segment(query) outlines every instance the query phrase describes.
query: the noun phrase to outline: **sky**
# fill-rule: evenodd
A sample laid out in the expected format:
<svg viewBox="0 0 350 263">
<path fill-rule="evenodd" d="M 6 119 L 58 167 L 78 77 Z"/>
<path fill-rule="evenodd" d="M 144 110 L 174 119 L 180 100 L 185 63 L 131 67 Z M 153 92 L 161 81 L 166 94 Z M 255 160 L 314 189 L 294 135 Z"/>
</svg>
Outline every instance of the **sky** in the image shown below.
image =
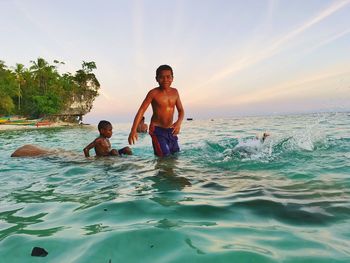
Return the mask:
<svg viewBox="0 0 350 263">
<path fill-rule="evenodd" d="M 158 66 L 164 64 L 172 65 L 174 72 L 173 87 L 178 89 L 187 118 L 201 119 L 240 116 L 330 111 L 350 111 L 350 0 L 333 1 L 329 0 L 282 0 L 183 0 L 63 0 L 57 1 L 35 0 L 0 0 L 0 58 L 10 67 L 19 62 L 29 67 L 30 61 L 41 57 L 51 63 L 55 60 L 66 62 L 59 68 L 60 72 L 74 72 L 80 68 L 82 61 L 95 61 L 97 66 L 95 73 L 101 85 L 100 93 L 90 113 L 85 116 L 84 122 L 96 123 L 99 119 L 107 119 L 112 121 L 131 122 L 148 91 L 156 86 L 155 71 Z M 150 118 L 152 112 L 150 108 L 146 113 L 146 120 Z"/>
</svg>

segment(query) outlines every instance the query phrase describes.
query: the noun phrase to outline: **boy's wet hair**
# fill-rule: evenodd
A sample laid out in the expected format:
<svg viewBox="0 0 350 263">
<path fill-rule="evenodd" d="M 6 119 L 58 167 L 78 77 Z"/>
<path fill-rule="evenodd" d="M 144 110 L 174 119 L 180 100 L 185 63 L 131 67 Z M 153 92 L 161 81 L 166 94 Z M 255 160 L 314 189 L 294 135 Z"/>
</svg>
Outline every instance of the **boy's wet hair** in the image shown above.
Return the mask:
<svg viewBox="0 0 350 263">
<path fill-rule="evenodd" d="M 161 71 L 166 70 L 170 70 L 171 72 L 172 77 L 173 75 L 173 69 L 168 65 L 162 65 L 158 67 L 156 71 L 156 77 L 158 77 L 160 75 Z"/>
<path fill-rule="evenodd" d="M 110 122 L 105 120 L 101 120 L 98 125 L 98 130 L 101 131 L 99 130 L 104 129 L 108 127 L 108 126 L 112 126 Z"/>
</svg>

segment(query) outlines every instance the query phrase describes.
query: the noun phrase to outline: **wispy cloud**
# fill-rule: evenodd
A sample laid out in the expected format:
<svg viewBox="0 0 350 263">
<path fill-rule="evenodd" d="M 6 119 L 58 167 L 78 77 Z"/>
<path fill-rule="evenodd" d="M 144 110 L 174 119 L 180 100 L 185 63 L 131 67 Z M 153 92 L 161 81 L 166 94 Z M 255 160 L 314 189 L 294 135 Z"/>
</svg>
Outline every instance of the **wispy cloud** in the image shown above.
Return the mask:
<svg viewBox="0 0 350 263">
<path fill-rule="evenodd" d="M 26 18 L 28 22 L 36 28 L 54 43 L 55 43 L 59 46 L 61 46 L 61 44 L 59 40 L 54 36 L 55 35 L 45 28 L 45 23 L 42 23 L 42 21 L 40 21 L 29 12 L 25 5 L 22 1 L 14 1 L 13 3 L 17 10 Z M 43 44 L 42 46 L 40 41 L 39 40 L 37 44 L 43 51 L 45 54 L 54 57 L 54 53 L 45 46 Z"/>
<path fill-rule="evenodd" d="M 337 34 L 333 35 L 326 39 L 322 41 L 316 45 L 306 50 L 306 52 L 311 52 L 319 48 L 335 41 L 345 36 L 350 33 L 350 28 L 349 28 Z"/>
<path fill-rule="evenodd" d="M 273 99 L 274 98 L 299 96 L 301 94 L 305 95 L 310 93 L 314 93 L 313 90 L 327 81 L 334 78 L 343 76 L 347 76 L 350 74 L 350 70 L 342 65 L 337 68 L 332 70 L 330 69 L 315 73 L 315 74 L 302 77 L 297 80 L 293 81 L 288 81 L 279 84 L 272 87 L 263 87 L 261 90 L 248 93 L 243 95 L 237 96 L 231 101 L 222 102 L 225 104 L 237 105 L 256 102 Z M 334 86 L 330 91 L 331 93 L 334 89 Z"/>
<path fill-rule="evenodd" d="M 232 76 L 242 70 L 252 66 L 262 61 L 263 60 L 271 57 L 282 50 L 285 44 L 289 43 L 292 40 L 313 26 L 322 21 L 350 3 L 350 1 L 349 0 L 345 1 L 341 1 L 334 4 L 319 13 L 319 14 L 312 18 L 302 25 L 279 38 L 274 41 L 268 46 L 260 52 L 256 52 L 250 55 L 243 57 L 215 74 L 205 82 L 200 85 L 205 86 L 212 83 L 220 80 L 228 76 Z"/>
</svg>

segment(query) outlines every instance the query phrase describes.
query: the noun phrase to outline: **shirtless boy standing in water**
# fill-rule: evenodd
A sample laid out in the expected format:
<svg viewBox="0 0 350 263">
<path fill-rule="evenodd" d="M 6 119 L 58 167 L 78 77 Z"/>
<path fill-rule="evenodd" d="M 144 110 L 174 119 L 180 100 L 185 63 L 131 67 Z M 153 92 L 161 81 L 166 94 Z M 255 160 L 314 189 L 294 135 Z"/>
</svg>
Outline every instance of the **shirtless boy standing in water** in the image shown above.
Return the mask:
<svg viewBox="0 0 350 263">
<path fill-rule="evenodd" d="M 166 156 L 179 151 L 177 134 L 179 133 L 184 116 L 184 110 L 177 90 L 171 87 L 173 80 L 173 71 L 171 67 L 167 65 L 161 65 L 156 72 L 156 80 L 160 86 L 150 90 L 142 103 L 135 117 L 128 139 L 129 144 L 134 144 L 138 138 L 137 131 L 137 126 L 149 105 L 152 105 L 153 114 L 150 122 L 149 133 L 151 136 L 155 155 L 160 156 Z M 178 112 L 178 117 L 177 121 L 173 122 L 175 106 Z"/>
</svg>

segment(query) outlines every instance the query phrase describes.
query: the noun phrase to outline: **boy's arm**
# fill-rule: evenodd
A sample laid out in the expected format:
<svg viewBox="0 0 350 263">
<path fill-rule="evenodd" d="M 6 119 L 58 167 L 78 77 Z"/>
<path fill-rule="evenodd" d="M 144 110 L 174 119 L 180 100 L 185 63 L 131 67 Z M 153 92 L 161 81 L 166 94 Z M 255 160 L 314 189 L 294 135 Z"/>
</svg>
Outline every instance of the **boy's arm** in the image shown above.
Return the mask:
<svg viewBox="0 0 350 263">
<path fill-rule="evenodd" d="M 143 102 L 142 103 L 134 119 L 133 123 L 128 139 L 129 144 L 135 144 L 135 143 L 138 138 L 137 131 L 137 127 L 141 120 L 145 112 L 152 101 L 153 97 L 153 90 L 151 90 L 147 95 Z"/>
<path fill-rule="evenodd" d="M 179 94 L 176 102 L 176 106 L 178 113 L 178 118 L 176 122 L 171 126 L 173 128 L 173 132 L 171 132 L 175 135 L 177 135 L 180 131 L 181 124 L 183 120 L 184 116 L 184 111 L 181 100 Z"/>
<path fill-rule="evenodd" d="M 83 149 L 83 150 L 85 157 L 90 157 L 89 153 L 90 149 L 94 148 L 95 146 L 95 140 L 92 142 Z"/>
</svg>

